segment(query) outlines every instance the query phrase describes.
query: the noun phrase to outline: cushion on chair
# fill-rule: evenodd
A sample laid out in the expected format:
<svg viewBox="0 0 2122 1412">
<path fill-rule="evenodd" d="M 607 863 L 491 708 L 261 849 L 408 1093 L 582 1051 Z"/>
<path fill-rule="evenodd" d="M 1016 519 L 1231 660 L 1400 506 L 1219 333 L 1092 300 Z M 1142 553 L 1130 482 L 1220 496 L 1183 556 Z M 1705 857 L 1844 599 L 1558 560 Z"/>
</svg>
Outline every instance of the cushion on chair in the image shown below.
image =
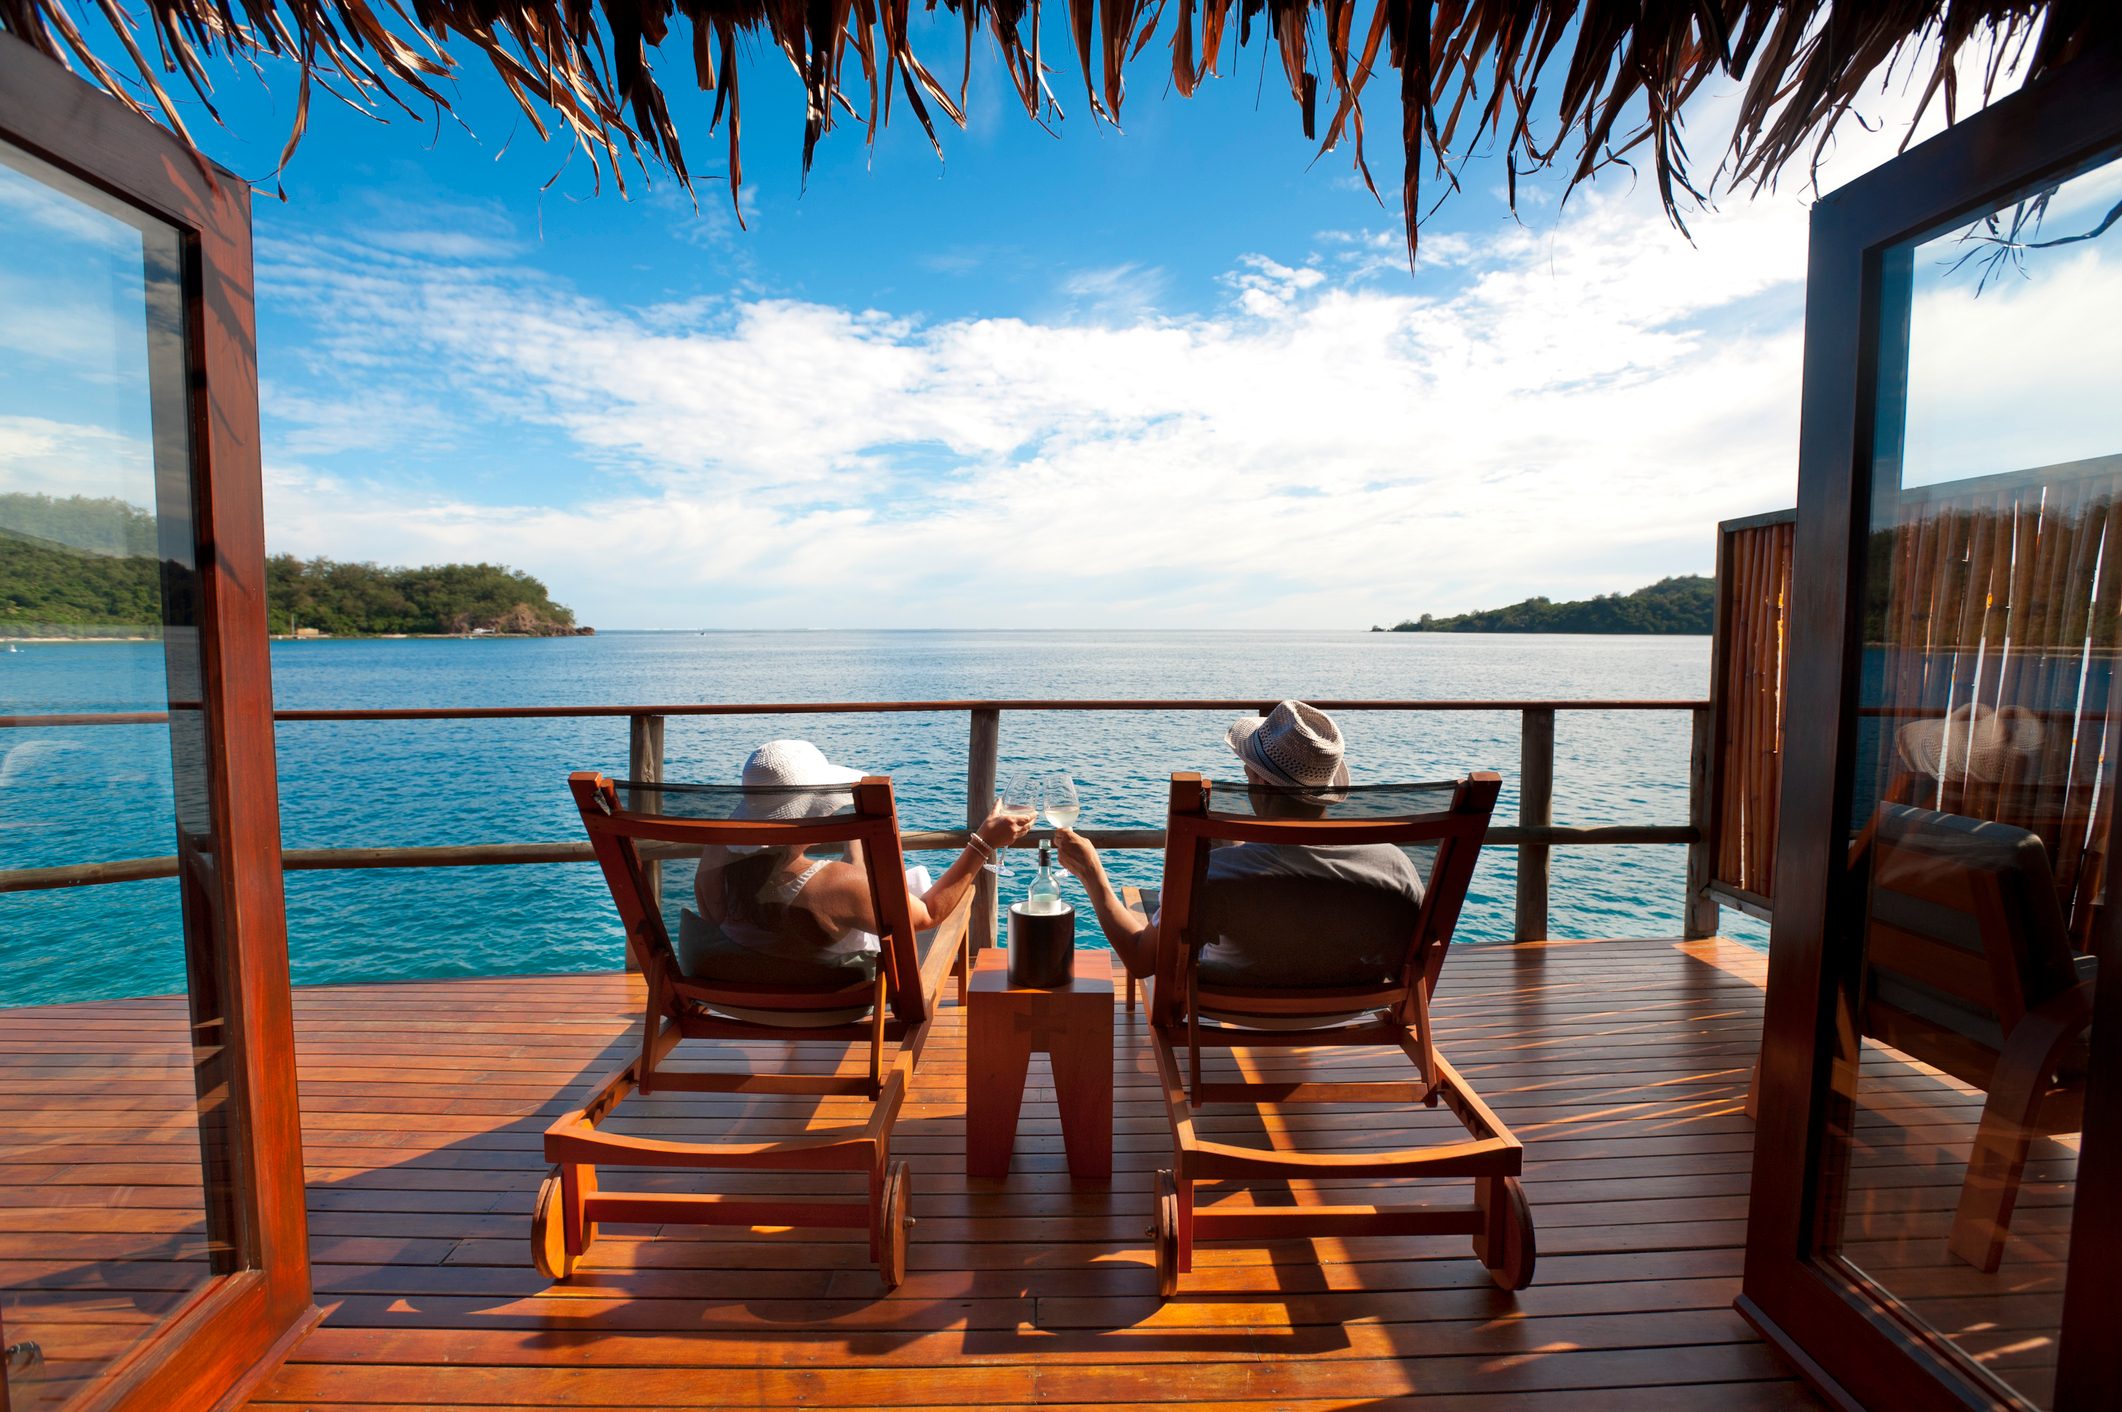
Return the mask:
<svg viewBox="0 0 2122 1412">
<path fill-rule="evenodd" d="M 1196 962 L 1200 983 L 1205 987 L 1331 989 L 1391 984 L 1399 978 L 1419 914 L 1422 881 L 1398 850 L 1390 847 L 1289 847 L 1250 845 L 1213 852 L 1195 913 L 1196 933 L 1204 939 Z"/>
<path fill-rule="evenodd" d="M 2076 983 L 2075 956 L 2045 846 L 2037 834 L 2016 826 L 1897 804 L 1880 806 L 1875 843 L 1882 860 L 1873 867 L 1873 910 L 1883 918 L 1890 909 L 1900 914 L 1890 920 L 1958 949 L 1980 953 L 1983 945 L 1975 919 L 1902 892 L 1895 885 L 1905 878 L 1920 884 L 1927 869 L 1942 867 L 1996 878 L 2010 913 L 2024 992 L 2030 1006 Z"/>
<path fill-rule="evenodd" d="M 836 988 L 876 979 L 878 955 L 872 952 L 838 958 L 831 964 L 756 951 L 731 939 L 717 927 L 687 908 L 681 911 L 678 953 L 683 974 L 689 979 L 713 983 L 784 985 L 794 989 Z M 863 1020 L 871 1013 L 871 1005 L 825 1011 L 778 1011 L 716 1003 L 712 1010 L 748 1022 L 795 1028 L 829 1027 Z M 916 933 L 917 950 L 925 966 L 947 929 L 940 926 Z"/>
<path fill-rule="evenodd" d="M 802 989 L 837 987 L 874 979 L 877 967 L 877 953 L 864 951 L 817 958 L 761 950 L 746 945 L 688 908 L 681 910 L 677 952 L 681 973 L 689 979 L 740 984 L 781 985 Z"/>
<path fill-rule="evenodd" d="M 695 981 L 756 985 L 778 985 L 800 990 L 838 988 L 874 980 L 878 965 L 876 953 L 861 952 L 817 960 L 762 951 L 744 945 L 690 909 L 681 910 L 677 952 L 682 974 Z M 857 1022 L 871 1013 L 872 1005 L 829 1010 L 787 1011 L 717 1003 L 710 1008 L 735 1020 L 786 1028 L 824 1028 Z"/>
</svg>

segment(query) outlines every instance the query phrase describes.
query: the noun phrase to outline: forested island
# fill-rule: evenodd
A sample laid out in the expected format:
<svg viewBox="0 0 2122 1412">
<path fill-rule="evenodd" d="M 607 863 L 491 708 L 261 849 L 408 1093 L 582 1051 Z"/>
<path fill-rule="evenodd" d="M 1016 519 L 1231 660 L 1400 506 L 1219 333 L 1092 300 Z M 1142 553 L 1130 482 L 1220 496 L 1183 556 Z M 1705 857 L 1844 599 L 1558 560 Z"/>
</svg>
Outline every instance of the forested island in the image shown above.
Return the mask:
<svg viewBox="0 0 2122 1412">
<path fill-rule="evenodd" d="M 1703 575 L 1670 577 L 1630 593 L 1603 595 L 1586 600 L 1557 603 L 1545 597 L 1534 597 L 1506 607 L 1438 618 L 1426 613 L 1418 619 L 1402 621 L 1389 632 L 1417 632 L 1704 635 L 1712 633 L 1714 617 L 1714 579 Z M 1389 630 L 1374 626 L 1374 633 Z"/>
<path fill-rule="evenodd" d="M 118 499 L 0 493 L 0 636 L 159 636 L 162 569 L 153 513 Z M 571 609 L 553 602 L 544 584 L 527 573 L 485 563 L 402 568 L 275 555 L 267 563 L 268 624 L 274 634 L 350 636 L 475 634 L 561 636 L 593 631 L 576 627 Z"/>
</svg>

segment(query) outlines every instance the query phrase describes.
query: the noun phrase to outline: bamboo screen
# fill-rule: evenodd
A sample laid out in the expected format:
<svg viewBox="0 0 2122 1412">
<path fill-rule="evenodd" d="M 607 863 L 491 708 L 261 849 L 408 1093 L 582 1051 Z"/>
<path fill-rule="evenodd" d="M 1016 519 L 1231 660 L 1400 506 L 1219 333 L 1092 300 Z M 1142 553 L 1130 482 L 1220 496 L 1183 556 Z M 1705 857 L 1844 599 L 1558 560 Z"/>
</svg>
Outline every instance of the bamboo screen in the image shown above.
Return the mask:
<svg viewBox="0 0 2122 1412">
<path fill-rule="evenodd" d="M 1853 812 L 1865 818 L 1881 797 L 2025 828 L 2041 836 L 2049 853 L 2064 909 L 2082 946 L 2087 939 L 2112 825 L 2118 701 L 2113 681 L 2122 579 L 2122 456 L 2101 458 L 1899 493 L 1871 543 L 1873 596 L 1866 604 L 1865 700 L 1874 702 L 1867 754 L 1875 763 L 1869 781 L 1860 777 Z"/>
<path fill-rule="evenodd" d="M 1764 909 L 1772 896 L 1783 739 L 1788 646 L 1785 622 L 1791 580 L 1794 514 L 1786 513 L 1726 523 L 1720 526 L 1717 638 L 1713 659 L 1717 727 L 1711 809 L 1713 886 L 1731 898 Z"/>
</svg>

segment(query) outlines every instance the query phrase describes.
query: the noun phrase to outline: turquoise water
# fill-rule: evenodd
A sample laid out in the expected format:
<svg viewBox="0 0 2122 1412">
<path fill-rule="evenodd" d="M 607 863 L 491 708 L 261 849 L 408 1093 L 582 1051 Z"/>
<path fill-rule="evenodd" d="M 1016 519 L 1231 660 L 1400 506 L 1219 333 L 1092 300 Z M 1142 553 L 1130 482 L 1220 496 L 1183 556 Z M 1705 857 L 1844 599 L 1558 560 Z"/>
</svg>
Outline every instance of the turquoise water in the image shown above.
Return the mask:
<svg viewBox="0 0 2122 1412">
<path fill-rule="evenodd" d="M 612 633 L 581 639 L 287 642 L 273 645 L 275 699 L 284 708 L 1066 697 L 1698 698 L 1707 692 L 1708 639 L 1313 633 L 819 633 Z M 564 778 L 579 767 L 623 775 L 628 757 L 624 718 L 585 720 L 281 724 L 277 736 L 285 845 L 296 848 L 573 839 L 580 834 Z M 616 916 L 593 865 L 289 874 L 287 884 L 291 960 L 297 983 L 607 969 L 622 959 Z M 0 731 L 0 868 L 172 853 L 167 733 L 161 725 Z M 11 1004 L 164 992 L 183 985 L 175 883 L 154 881 L 0 896 L 0 956 Z M 1157 826 L 1170 770 L 1231 775 L 1223 712 L 1014 714 L 1002 718 L 1002 768 L 1070 769 L 1080 783 L 1084 827 Z M 671 719 L 666 732 L 668 778 L 731 781 L 751 747 L 777 735 L 807 735 L 838 761 L 893 775 L 906 827 L 961 825 L 968 718 L 947 714 Z M 1577 824 L 1686 822 L 1687 714 L 1564 714 L 1558 718 L 1555 819 Z M 1679 934 L 1685 851 L 1675 846 L 1557 850 L 1553 860 L 1552 932 L 1561 937 Z M 1506 780 L 1498 818 L 1515 817 L 1519 722 L 1515 713 L 1355 714 L 1342 719 L 1356 780 L 1428 779 L 1490 767 Z M 37 644 L 0 656 L 0 713 L 158 709 L 164 699 L 159 645 Z M 1514 881 L 1513 850 L 1485 853 L 1458 934 L 1467 943 L 1508 939 Z M 1125 881 L 1154 881 L 1157 855 L 1110 855 Z M 1031 868 L 1020 862 L 1004 896 L 1028 886 Z M 1750 925 L 1727 912 L 1727 930 L 1744 935 Z"/>
</svg>

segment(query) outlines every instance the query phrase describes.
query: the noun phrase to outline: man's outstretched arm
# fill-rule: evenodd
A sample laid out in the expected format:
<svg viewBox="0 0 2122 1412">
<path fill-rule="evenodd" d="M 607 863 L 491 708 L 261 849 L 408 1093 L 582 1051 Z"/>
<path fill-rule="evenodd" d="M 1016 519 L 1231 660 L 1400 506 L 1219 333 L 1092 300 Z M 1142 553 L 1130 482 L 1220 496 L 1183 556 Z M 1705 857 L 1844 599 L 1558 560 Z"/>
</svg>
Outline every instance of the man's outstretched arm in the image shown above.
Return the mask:
<svg viewBox="0 0 2122 1412">
<path fill-rule="evenodd" d="M 1113 949 L 1130 973 L 1141 979 L 1153 974 L 1157 931 L 1155 921 L 1126 906 L 1110 882 L 1095 846 L 1071 829 L 1057 829 L 1054 835 L 1055 849 L 1062 866 L 1082 883 L 1101 927 Z"/>
</svg>

